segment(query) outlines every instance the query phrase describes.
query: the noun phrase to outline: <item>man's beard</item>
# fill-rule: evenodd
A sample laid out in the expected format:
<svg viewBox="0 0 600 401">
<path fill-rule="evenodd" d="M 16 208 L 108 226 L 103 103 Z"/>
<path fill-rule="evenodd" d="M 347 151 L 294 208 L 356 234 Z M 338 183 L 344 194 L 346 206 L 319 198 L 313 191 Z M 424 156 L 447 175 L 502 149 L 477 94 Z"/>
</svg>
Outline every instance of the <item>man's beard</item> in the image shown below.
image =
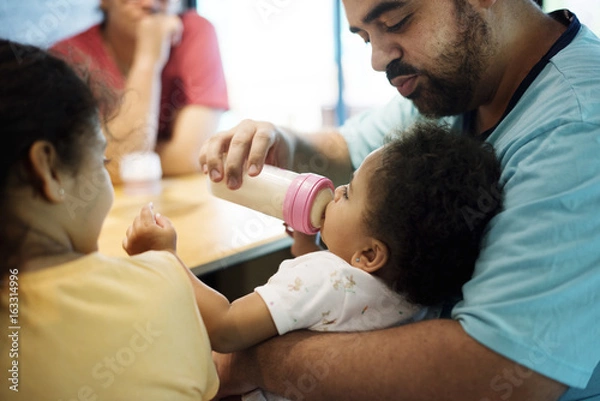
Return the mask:
<svg viewBox="0 0 600 401">
<path fill-rule="evenodd" d="M 487 65 L 487 60 L 492 50 L 490 43 L 490 34 L 487 24 L 473 8 L 463 0 L 455 0 L 456 10 L 456 25 L 459 30 L 457 38 L 446 45 L 446 50 L 436 58 L 435 67 L 428 70 L 419 70 L 409 65 L 405 64 L 399 59 L 390 62 L 386 69 L 388 81 L 399 75 L 419 74 L 419 84 L 413 93 L 409 96 L 421 114 L 430 117 L 438 117 L 455 115 L 469 110 L 476 88 Z"/>
</svg>

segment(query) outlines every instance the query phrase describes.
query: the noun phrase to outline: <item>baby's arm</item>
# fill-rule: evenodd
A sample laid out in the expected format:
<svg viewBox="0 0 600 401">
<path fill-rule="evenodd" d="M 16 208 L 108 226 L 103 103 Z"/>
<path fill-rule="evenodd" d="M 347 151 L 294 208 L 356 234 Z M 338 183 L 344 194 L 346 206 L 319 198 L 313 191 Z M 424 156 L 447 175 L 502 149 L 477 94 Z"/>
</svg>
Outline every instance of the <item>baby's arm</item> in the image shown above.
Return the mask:
<svg viewBox="0 0 600 401">
<path fill-rule="evenodd" d="M 226 297 L 200 281 L 185 265 L 176 254 L 176 233 L 169 219 L 159 214 L 154 215 L 151 204 L 143 207 L 141 211 L 127 231 L 127 235 L 123 242 L 123 247 L 130 256 L 150 250 L 165 250 L 174 254 L 185 269 L 193 286 L 196 301 L 209 335 L 212 347 L 216 351 L 223 353 L 237 351 L 249 347 L 278 334 L 277 330 L 266 305 L 260 296 L 255 292 L 229 303 Z"/>
</svg>

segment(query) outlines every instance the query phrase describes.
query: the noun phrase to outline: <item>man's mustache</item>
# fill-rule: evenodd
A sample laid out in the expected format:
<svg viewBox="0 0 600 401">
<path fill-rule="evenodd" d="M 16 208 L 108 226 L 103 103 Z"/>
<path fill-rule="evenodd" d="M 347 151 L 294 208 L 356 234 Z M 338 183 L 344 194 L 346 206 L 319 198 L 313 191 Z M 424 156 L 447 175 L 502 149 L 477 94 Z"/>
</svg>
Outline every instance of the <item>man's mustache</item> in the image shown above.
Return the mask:
<svg viewBox="0 0 600 401">
<path fill-rule="evenodd" d="M 386 74 L 387 78 L 391 83 L 391 80 L 398 76 L 406 75 L 410 75 L 417 74 L 418 70 L 411 66 L 403 63 L 399 58 L 390 62 L 386 67 Z"/>
</svg>

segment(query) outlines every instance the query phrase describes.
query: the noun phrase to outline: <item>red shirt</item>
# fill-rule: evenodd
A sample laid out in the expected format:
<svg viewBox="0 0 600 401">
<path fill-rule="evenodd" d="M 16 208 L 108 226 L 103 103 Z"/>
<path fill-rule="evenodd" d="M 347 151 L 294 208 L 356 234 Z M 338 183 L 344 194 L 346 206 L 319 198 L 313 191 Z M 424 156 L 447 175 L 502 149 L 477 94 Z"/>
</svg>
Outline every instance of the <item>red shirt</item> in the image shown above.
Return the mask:
<svg viewBox="0 0 600 401">
<path fill-rule="evenodd" d="M 198 105 L 225 110 L 229 109 L 226 84 L 215 30 L 210 22 L 191 10 L 180 16 L 183 24 L 183 32 L 180 44 L 171 48 L 170 56 L 162 72 L 162 84 L 158 135 L 159 139 L 167 139 L 172 129 L 172 124 L 176 111 L 187 105 Z M 118 90 L 124 90 L 126 77 L 120 72 L 115 62 L 109 54 L 103 42 L 100 25 L 96 25 L 83 32 L 56 44 L 52 48 L 65 55 L 71 62 L 87 64 L 91 71 L 101 72 L 109 85 Z"/>
</svg>

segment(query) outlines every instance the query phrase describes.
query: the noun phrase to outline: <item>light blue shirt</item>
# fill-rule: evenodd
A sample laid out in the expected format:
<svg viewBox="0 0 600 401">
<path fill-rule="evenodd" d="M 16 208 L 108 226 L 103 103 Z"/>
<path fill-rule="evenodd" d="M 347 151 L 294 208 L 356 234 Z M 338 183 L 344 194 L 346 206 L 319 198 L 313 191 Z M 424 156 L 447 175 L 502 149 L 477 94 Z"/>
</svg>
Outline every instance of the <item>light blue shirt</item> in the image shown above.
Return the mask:
<svg viewBox="0 0 600 401">
<path fill-rule="evenodd" d="M 547 59 L 541 61 L 524 81 L 499 124 L 487 133 L 487 141 L 493 145 L 502 165 L 501 183 L 504 191 L 504 209 L 489 224 L 473 277 L 463 288 L 463 300 L 455 306 L 451 314 L 474 339 L 498 353 L 526 367 L 515 366 L 514 371 L 490 379 L 490 387 L 502 397 L 509 397 L 515 384 L 529 376 L 530 369 L 571 387 L 560 400 L 600 400 L 600 40 L 574 17 L 570 27 L 550 51 Z M 348 122 L 340 131 L 347 139 L 353 164 L 357 167 L 369 151 L 381 144 L 385 133 L 410 124 L 418 115 L 410 103 L 399 97 L 375 114 L 366 114 Z M 483 189 L 481 207 L 485 208 L 493 192 Z M 465 125 L 468 115 L 451 119 L 457 127 Z"/>
</svg>

